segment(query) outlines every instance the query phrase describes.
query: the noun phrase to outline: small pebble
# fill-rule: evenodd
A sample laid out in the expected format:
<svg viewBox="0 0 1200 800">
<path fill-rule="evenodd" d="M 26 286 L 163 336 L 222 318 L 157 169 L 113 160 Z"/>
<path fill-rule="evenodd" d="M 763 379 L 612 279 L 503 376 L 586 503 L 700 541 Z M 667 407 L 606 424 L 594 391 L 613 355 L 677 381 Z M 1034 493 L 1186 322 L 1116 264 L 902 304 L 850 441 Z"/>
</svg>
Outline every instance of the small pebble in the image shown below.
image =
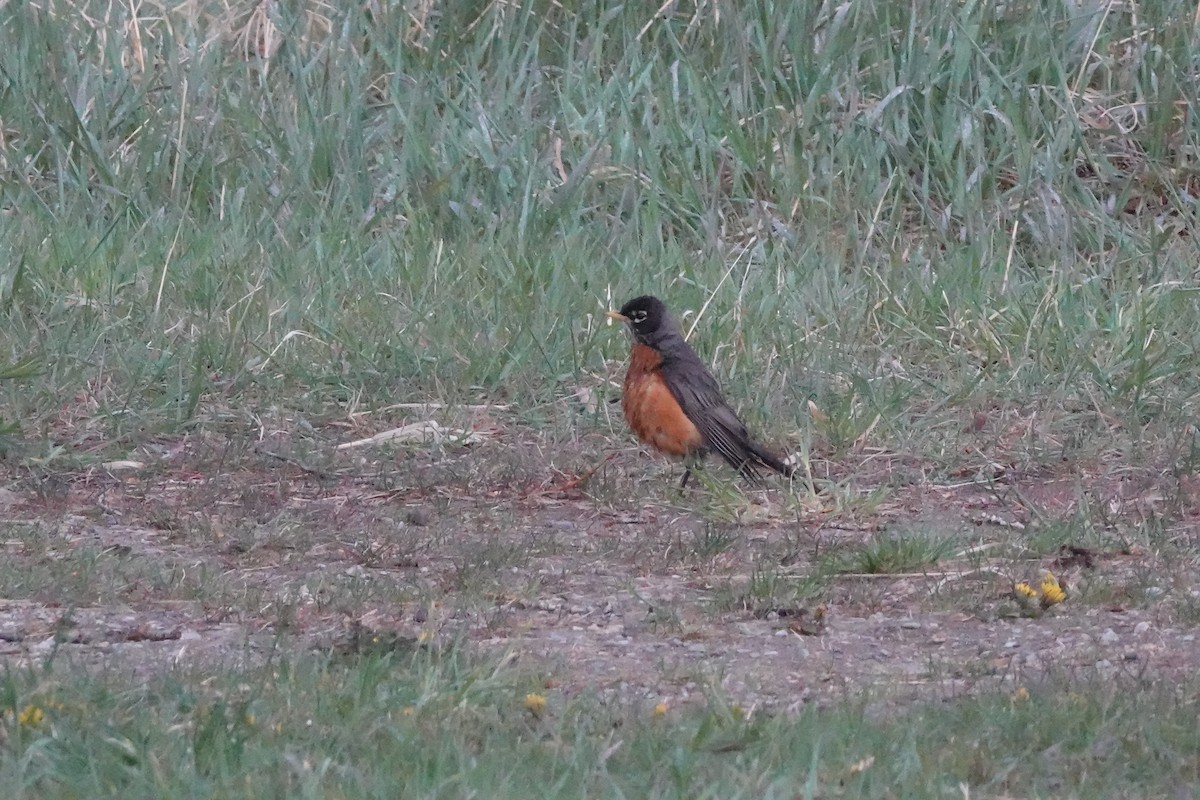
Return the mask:
<svg viewBox="0 0 1200 800">
<path fill-rule="evenodd" d="M 1147 621 L 1141 621 L 1135 625 L 1134 629 L 1134 633 L 1138 635 L 1142 635 L 1149 631 L 1151 623 Z"/>
<path fill-rule="evenodd" d="M 428 509 L 422 506 L 414 506 L 407 509 L 404 518 L 407 523 L 411 525 L 421 527 L 428 526 L 432 521 L 432 514 Z"/>
<path fill-rule="evenodd" d="M 1114 632 L 1110 627 L 1101 634 L 1100 639 L 1101 643 L 1105 645 L 1112 645 L 1118 642 L 1120 639 L 1119 635 Z"/>
</svg>

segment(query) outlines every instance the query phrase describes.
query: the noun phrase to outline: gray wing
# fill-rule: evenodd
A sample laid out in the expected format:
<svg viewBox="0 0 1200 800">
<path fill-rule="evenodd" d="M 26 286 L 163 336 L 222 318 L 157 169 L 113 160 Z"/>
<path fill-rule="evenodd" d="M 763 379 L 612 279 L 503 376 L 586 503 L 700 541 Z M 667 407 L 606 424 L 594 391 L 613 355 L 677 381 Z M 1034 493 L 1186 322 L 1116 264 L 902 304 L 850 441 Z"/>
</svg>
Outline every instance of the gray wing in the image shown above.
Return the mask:
<svg viewBox="0 0 1200 800">
<path fill-rule="evenodd" d="M 715 451 L 743 476 L 752 481 L 759 481 L 757 466 L 765 466 L 789 478 L 794 474 L 794 467 L 784 463 L 778 456 L 751 438 L 746 427 L 725 400 L 717 382 L 691 347 L 680 336 L 661 350 L 664 360 L 662 367 L 668 385 L 684 412 L 698 428 L 708 449 Z"/>
<path fill-rule="evenodd" d="M 717 453 L 744 476 L 751 479 L 758 478 L 754 462 L 762 460 L 751 443 L 747 429 L 724 399 L 719 385 L 690 346 L 680 341 L 685 349 L 676 347 L 664 355 L 663 372 L 668 385 L 684 412 L 698 428 L 708 448 Z"/>
</svg>

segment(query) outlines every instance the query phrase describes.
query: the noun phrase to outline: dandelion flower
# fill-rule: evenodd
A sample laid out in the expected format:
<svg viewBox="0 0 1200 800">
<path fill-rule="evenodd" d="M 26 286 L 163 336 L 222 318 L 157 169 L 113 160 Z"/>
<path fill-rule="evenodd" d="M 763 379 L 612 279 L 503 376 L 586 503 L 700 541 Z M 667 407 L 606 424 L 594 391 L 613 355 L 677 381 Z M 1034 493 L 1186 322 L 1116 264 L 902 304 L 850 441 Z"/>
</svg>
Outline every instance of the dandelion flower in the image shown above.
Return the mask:
<svg viewBox="0 0 1200 800">
<path fill-rule="evenodd" d="M 540 718 L 546 710 L 547 701 L 545 696 L 537 693 L 528 693 L 524 699 L 524 708 L 534 716 Z"/>
<path fill-rule="evenodd" d="M 18 722 L 21 727 L 35 727 L 41 724 L 44 718 L 44 713 L 42 709 L 35 705 L 28 705 L 18 714 Z"/>
<path fill-rule="evenodd" d="M 653 716 L 658 717 L 666 715 L 668 710 L 668 705 L 664 702 L 659 702 L 654 708 L 652 712 Z"/>
<path fill-rule="evenodd" d="M 1041 603 L 1043 607 L 1048 607 L 1062 602 L 1066 597 L 1066 592 L 1056 577 L 1051 572 L 1046 572 L 1042 578 L 1041 587 Z"/>
</svg>

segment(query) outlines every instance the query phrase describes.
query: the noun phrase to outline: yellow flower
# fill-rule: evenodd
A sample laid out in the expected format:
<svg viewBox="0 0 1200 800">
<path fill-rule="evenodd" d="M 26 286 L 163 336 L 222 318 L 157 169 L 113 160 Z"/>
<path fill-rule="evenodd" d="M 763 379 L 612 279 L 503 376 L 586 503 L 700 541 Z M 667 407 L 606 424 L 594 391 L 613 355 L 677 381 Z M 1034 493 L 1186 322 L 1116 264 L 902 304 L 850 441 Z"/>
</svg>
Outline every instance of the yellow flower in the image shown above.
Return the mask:
<svg viewBox="0 0 1200 800">
<path fill-rule="evenodd" d="M 1011 702 L 1015 704 L 1028 701 L 1030 696 L 1028 690 L 1024 687 L 1020 687 L 1014 691 L 1011 696 Z"/>
<path fill-rule="evenodd" d="M 18 714 L 18 722 L 21 727 L 34 727 L 40 725 L 44 718 L 44 713 L 42 709 L 35 705 L 28 705 Z"/>
<path fill-rule="evenodd" d="M 524 707 L 534 716 L 540 718 L 546 710 L 547 702 L 546 697 L 540 694 L 534 693 L 528 693 L 524 699 Z"/>
<path fill-rule="evenodd" d="M 1060 584 L 1057 578 L 1050 572 L 1046 572 L 1042 578 L 1041 587 L 1041 603 L 1044 608 L 1062 602 L 1066 597 L 1066 591 Z"/>
<path fill-rule="evenodd" d="M 658 717 L 666 715 L 668 711 L 668 705 L 664 702 L 659 702 L 654 708 L 652 712 L 652 716 Z"/>
<path fill-rule="evenodd" d="M 1027 582 L 1022 581 L 1015 584 L 1014 587 L 1014 591 L 1017 595 L 1032 599 L 1037 597 L 1037 591 L 1030 586 Z"/>
</svg>

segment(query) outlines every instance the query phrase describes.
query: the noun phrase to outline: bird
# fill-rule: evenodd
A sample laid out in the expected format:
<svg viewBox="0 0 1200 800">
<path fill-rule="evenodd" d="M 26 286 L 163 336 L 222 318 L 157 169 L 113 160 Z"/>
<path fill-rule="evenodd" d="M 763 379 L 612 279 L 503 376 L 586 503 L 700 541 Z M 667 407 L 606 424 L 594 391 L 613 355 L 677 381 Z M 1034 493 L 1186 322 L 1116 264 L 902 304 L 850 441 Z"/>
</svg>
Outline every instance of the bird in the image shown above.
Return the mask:
<svg viewBox="0 0 1200 800">
<path fill-rule="evenodd" d="M 617 311 L 608 311 L 609 318 L 627 323 L 633 335 L 630 363 L 623 383 L 622 406 L 626 421 L 640 440 L 662 453 L 683 458 L 686 466 L 680 489 L 685 488 L 693 465 L 698 464 L 709 452 L 715 452 L 750 482 L 760 484 L 759 467 L 766 467 L 790 479 L 795 470 L 772 451 L 752 438 L 744 424 L 726 401 L 718 383 L 692 347 L 684 338 L 677 322 L 660 299 L 648 294 L 631 299 Z"/>
</svg>

